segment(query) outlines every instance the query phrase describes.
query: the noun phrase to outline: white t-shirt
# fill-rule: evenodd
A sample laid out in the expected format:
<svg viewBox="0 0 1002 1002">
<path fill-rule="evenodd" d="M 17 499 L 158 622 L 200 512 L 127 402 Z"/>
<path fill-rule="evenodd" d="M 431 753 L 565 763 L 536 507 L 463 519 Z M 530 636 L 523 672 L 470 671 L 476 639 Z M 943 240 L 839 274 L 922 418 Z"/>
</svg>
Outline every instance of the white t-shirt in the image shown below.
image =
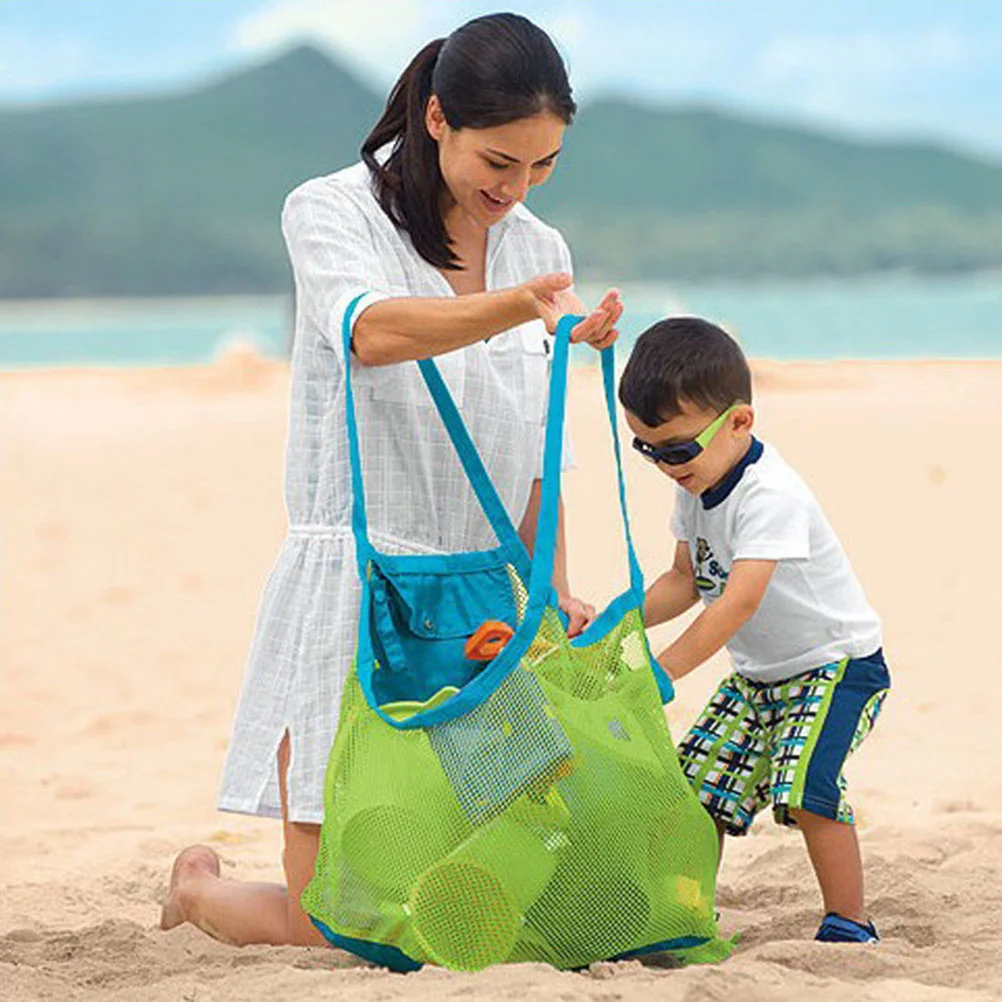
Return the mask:
<svg viewBox="0 0 1002 1002">
<path fill-rule="evenodd" d="M 777 565 L 757 611 L 726 645 L 737 671 L 748 679 L 764 682 L 779 681 L 845 657 L 863 657 L 881 647 L 881 623 L 868 602 L 837 537 L 810 489 L 774 448 L 754 440 L 747 455 L 719 486 L 697 497 L 678 488 L 671 530 L 678 540 L 688 542 L 697 585 L 704 604 L 710 605 L 721 596 L 734 561 L 744 559 L 777 560 Z"/>
</svg>

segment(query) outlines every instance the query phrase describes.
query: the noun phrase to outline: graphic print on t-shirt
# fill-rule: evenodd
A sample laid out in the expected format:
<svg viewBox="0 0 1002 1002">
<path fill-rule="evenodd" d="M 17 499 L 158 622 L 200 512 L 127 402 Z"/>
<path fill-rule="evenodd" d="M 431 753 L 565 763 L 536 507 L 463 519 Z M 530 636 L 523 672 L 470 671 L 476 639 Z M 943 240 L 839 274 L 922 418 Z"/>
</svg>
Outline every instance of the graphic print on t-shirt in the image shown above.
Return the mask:
<svg viewBox="0 0 1002 1002">
<path fill-rule="evenodd" d="M 729 573 L 720 564 L 714 556 L 711 548 L 707 540 L 701 537 L 696 537 L 695 579 L 697 587 L 701 592 L 719 597 L 723 592 Z"/>
</svg>

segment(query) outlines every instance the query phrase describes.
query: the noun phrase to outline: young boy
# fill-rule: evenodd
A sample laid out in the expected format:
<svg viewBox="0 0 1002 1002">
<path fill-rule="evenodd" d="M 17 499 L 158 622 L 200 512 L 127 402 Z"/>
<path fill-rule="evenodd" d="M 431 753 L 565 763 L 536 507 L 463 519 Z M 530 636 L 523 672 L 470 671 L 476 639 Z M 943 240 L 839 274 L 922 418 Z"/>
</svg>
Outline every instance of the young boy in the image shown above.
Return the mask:
<svg viewBox="0 0 1002 1002">
<path fill-rule="evenodd" d="M 699 318 L 684 317 L 658 322 L 639 338 L 621 379 L 619 396 L 635 438 L 632 445 L 677 485 L 672 531 L 677 541 L 673 566 L 652 584 L 646 594 L 645 620 L 648 627 L 673 619 L 702 599 L 704 611 L 657 659 L 673 679 L 680 679 L 726 645 L 736 671 L 721 684 L 678 750 L 683 769 L 722 835 L 746 835 L 755 814 L 771 802 L 776 822 L 801 828 L 827 911 L 815 938 L 826 941 L 874 943 L 879 937 L 865 915 L 861 859 L 842 773 L 843 762 L 870 730 L 891 682 L 881 651 L 881 627 L 831 527 L 811 491 L 774 449 L 755 438 L 750 369 L 737 343 L 718 327 Z"/>
</svg>

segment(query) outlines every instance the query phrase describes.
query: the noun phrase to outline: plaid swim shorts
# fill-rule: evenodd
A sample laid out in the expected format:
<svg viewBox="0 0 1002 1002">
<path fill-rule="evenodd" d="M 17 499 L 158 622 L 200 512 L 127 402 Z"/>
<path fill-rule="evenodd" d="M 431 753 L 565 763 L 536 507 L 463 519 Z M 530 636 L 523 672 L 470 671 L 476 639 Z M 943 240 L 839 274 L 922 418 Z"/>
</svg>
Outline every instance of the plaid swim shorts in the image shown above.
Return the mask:
<svg viewBox="0 0 1002 1002">
<path fill-rule="evenodd" d="M 881 650 L 866 657 L 829 664 L 780 682 L 758 684 L 735 673 L 724 680 L 680 745 L 679 757 L 684 773 L 708 812 L 732 835 L 746 834 L 755 815 L 771 803 L 777 823 L 795 826 L 790 810 L 801 809 L 852 825 L 853 813 L 845 798 L 844 762 L 872 729 L 891 683 Z"/>
</svg>

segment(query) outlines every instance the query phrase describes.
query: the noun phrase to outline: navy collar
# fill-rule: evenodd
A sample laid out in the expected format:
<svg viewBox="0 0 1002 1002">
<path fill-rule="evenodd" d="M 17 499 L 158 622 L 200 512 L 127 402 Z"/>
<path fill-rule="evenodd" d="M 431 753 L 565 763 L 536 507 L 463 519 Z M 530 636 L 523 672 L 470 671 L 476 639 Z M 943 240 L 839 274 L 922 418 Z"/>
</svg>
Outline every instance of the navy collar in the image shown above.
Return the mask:
<svg viewBox="0 0 1002 1002">
<path fill-rule="evenodd" d="M 750 447 L 742 458 L 716 486 L 705 491 L 699 496 L 704 510 L 710 510 L 723 503 L 737 486 L 747 468 L 758 461 L 762 457 L 764 450 L 763 443 L 753 436 Z"/>
</svg>

